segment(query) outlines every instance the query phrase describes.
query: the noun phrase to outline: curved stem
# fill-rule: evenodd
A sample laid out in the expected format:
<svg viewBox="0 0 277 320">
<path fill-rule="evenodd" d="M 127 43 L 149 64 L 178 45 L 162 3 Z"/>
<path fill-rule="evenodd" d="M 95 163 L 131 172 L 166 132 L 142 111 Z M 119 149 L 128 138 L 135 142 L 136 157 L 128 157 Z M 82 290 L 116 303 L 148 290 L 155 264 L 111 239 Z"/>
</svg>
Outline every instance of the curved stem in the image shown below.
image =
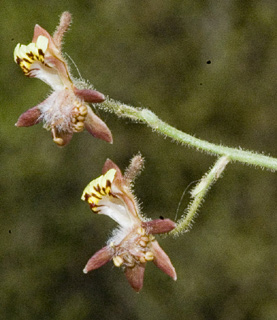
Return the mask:
<svg viewBox="0 0 277 320">
<path fill-rule="evenodd" d="M 227 156 L 231 161 L 235 161 L 265 168 L 275 171 L 277 170 L 277 159 L 272 157 L 266 156 L 265 155 L 249 151 L 214 144 L 204 140 L 194 137 L 179 130 L 169 125 L 158 118 L 154 113 L 147 109 L 138 109 L 110 99 L 107 99 L 105 102 L 98 106 L 107 111 L 113 112 L 119 116 L 129 118 L 133 120 L 143 122 L 156 131 L 174 139 L 174 140 L 193 147 L 199 150 L 201 150 L 213 155 L 222 156 Z"/>
<path fill-rule="evenodd" d="M 198 209 L 199 209 L 208 191 L 212 185 L 220 176 L 224 170 L 229 161 L 228 157 L 224 156 L 218 159 L 214 165 L 207 174 L 205 174 L 201 180 L 191 192 L 192 198 L 193 196 L 193 201 L 189 205 L 184 216 L 177 222 L 176 228 L 172 230 L 169 234 L 175 236 L 181 233 L 188 231 L 190 228 L 194 218 L 196 217 Z"/>
</svg>

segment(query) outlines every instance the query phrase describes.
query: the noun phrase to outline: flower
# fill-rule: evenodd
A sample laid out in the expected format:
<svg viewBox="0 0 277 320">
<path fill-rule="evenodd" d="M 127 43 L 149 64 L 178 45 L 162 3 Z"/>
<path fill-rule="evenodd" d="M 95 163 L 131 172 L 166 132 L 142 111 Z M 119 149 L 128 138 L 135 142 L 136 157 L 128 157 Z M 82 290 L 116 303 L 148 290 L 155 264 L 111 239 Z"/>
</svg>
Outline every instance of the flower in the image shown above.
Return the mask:
<svg viewBox="0 0 277 320">
<path fill-rule="evenodd" d="M 50 86 L 54 90 L 48 98 L 38 105 L 28 110 L 21 115 L 17 121 L 16 126 L 21 127 L 27 127 L 42 122 L 47 130 L 51 130 L 53 140 L 58 146 L 63 146 L 70 142 L 74 132 L 81 132 L 84 128 L 95 137 L 106 141 L 112 144 L 112 135 L 109 129 L 103 121 L 98 117 L 94 113 L 87 103 L 99 103 L 105 100 L 104 94 L 88 88 L 84 82 L 80 81 L 74 84 L 73 79 L 70 75 L 69 69 L 65 60 L 62 55 L 61 50 L 62 39 L 71 22 L 71 16 L 69 12 L 64 12 L 61 17 L 59 25 L 52 38 L 47 31 L 38 25 L 35 26 L 33 39 L 31 43 L 27 45 L 17 44 L 14 51 L 14 60 L 21 68 L 26 76 L 40 79 Z"/>
<path fill-rule="evenodd" d="M 128 281 L 135 291 L 140 291 L 143 285 L 144 274 L 145 266 L 148 261 L 153 261 L 156 266 L 175 280 L 177 279 L 175 270 L 169 258 L 155 239 L 154 235 L 156 234 L 169 232 L 175 228 L 175 223 L 169 219 L 147 220 L 141 216 L 137 202 L 131 190 L 132 183 L 134 179 L 141 170 L 143 165 L 143 161 L 142 156 L 138 155 L 133 158 L 129 167 L 123 175 L 118 167 L 109 158 L 105 163 L 103 169 L 103 175 L 89 183 L 82 195 L 82 200 L 87 201 L 92 211 L 97 214 L 103 214 L 108 216 L 117 222 L 119 226 L 113 233 L 112 238 L 108 240 L 107 245 L 93 255 L 87 263 L 84 269 L 84 273 L 94 270 L 112 260 L 116 267 L 123 267 Z"/>
</svg>

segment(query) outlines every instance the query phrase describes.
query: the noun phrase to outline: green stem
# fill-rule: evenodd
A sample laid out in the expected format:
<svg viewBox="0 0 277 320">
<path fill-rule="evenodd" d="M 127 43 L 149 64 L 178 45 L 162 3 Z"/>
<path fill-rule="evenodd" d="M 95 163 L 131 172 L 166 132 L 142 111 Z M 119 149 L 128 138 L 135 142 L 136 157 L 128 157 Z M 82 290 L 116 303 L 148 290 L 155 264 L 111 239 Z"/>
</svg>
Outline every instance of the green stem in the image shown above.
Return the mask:
<svg viewBox="0 0 277 320">
<path fill-rule="evenodd" d="M 177 223 L 177 227 L 168 234 L 176 236 L 181 233 L 188 231 L 192 223 L 194 218 L 197 214 L 198 209 L 203 201 L 205 196 L 212 185 L 220 176 L 224 170 L 229 161 L 228 157 L 224 156 L 217 160 L 215 164 L 209 172 L 203 176 L 203 177 L 200 181 L 192 191 L 191 193 L 193 200 L 188 207 L 186 211 L 187 212 Z"/>
<path fill-rule="evenodd" d="M 147 109 L 138 109 L 110 99 L 108 99 L 102 104 L 97 105 L 107 111 L 113 112 L 119 116 L 129 118 L 133 120 L 143 122 L 156 131 L 174 139 L 174 140 L 193 147 L 199 150 L 205 151 L 210 154 L 220 156 L 227 156 L 231 161 L 235 161 L 265 168 L 275 171 L 277 170 L 277 159 L 253 152 L 214 144 L 207 141 L 196 138 L 177 129 L 160 120 L 154 113 Z"/>
</svg>

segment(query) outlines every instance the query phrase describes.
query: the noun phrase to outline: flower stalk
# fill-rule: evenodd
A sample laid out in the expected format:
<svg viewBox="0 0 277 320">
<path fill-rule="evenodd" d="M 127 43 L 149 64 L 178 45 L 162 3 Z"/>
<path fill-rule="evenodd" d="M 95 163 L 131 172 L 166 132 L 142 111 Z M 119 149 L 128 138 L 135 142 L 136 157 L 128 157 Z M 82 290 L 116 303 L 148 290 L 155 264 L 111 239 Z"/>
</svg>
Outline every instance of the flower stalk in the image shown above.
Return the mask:
<svg viewBox="0 0 277 320">
<path fill-rule="evenodd" d="M 194 218 L 196 217 L 198 210 L 203 202 L 206 195 L 208 191 L 212 185 L 220 177 L 226 166 L 230 161 L 228 157 L 224 156 L 219 158 L 209 172 L 205 174 L 195 188 L 191 191 L 191 195 L 193 199 L 186 211 L 187 211 L 185 215 L 177 222 L 177 226 L 169 234 L 175 236 L 185 232 L 190 229 Z"/>
<path fill-rule="evenodd" d="M 177 129 L 158 118 L 153 112 L 147 109 L 141 109 L 133 107 L 111 99 L 107 98 L 105 102 L 98 106 L 106 111 L 109 111 L 114 113 L 120 117 L 124 117 L 144 123 L 150 127 L 155 131 L 173 139 L 177 142 L 193 147 L 200 151 L 203 151 L 209 154 L 217 156 L 227 156 L 232 161 L 237 161 L 245 164 L 252 165 L 262 168 L 266 168 L 276 172 L 277 168 L 277 159 L 272 157 L 257 153 L 236 148 L 232 148 L 211 143 L 207 141 L 194 137 Z"/>
</svg>

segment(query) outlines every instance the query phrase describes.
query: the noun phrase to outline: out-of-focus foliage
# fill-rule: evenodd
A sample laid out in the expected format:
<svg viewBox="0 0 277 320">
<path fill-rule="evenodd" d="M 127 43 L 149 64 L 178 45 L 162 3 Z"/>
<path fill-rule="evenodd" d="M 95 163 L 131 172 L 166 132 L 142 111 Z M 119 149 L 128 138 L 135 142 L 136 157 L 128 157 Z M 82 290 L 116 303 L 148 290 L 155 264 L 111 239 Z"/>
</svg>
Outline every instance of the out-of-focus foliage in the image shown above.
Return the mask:
<svg viewBox="0 0 277 320">
<path fill-rule="evenodd" d="M 191 231 L 176 239 L 160 239 L 161 244 L 172 259 L 178 275 L 176 283 L 150 264 L 147 265 L 145 284 L 141 294 L 133 293 L 121 271 L 109 264 L 87 275 L 83 275 L 82 270 L 88 258 L 104 244 L 114 225 L 108 218 L 94 215 L 80 198 L 83 189 L 90 180 L 100 175 L 102 165 L 108 156 L 124 169 L 133 154 L 139 151 L 146 157 L 146 168 L 136 184 L 136 193 L 143 203 L 144 212 L 151 218 L 162 216 L 175 219 L 177 206 L 185 188 L 204 174 L 215 159 L 209 156 L 172 143 L 142 125 L 101 112 L 99 113 L 114 133 L 114 144 L 110 145 L 92 138 L 88 133 L 76 134 L 69 146 L 59 149 L 51 140 L 50 134 L 39 125 L 29 128 L 15 128 L 14 124 L 21 113 L 45 99 L 49 88 L 37 79 L 27 79 L 13 60 L 13 49 L 18 42 L 26 44 L 31 41 L 34 24 L 38 23 L 52 34 L 62 11 L 69 10 L 73 15 L 73 26 L 66 36 L 64 49 L 76 63 L 83 77 L 90 80 L 97 89 L 115 99 L 137 106 L 147 107 L 169 123 L 184 131 L 213 142 L 260 151 L 276 156 L 277 21 L 277 4 L 275 0 L 230 1 L 200 1 L 186 0 L 112 1 L 104 0 L 64 1 L 2 0 L 0 9 L 1 57 L 0 99 L 1 103 L 0 150 L 1 231 L 0 254 L 0 318 L 9 320 L 34 319 L 81 320 L 94 319 L 179 319 L 201 320 L 206 319 L 257 319 L 272 320 L 277 318 L 276 285 L 276 174 L 236 164 L 229 165 L 222 179 L 213 187 Z M 189 199 L 188 194 L 180 205 L 179 218 Z"/>
</svg>

